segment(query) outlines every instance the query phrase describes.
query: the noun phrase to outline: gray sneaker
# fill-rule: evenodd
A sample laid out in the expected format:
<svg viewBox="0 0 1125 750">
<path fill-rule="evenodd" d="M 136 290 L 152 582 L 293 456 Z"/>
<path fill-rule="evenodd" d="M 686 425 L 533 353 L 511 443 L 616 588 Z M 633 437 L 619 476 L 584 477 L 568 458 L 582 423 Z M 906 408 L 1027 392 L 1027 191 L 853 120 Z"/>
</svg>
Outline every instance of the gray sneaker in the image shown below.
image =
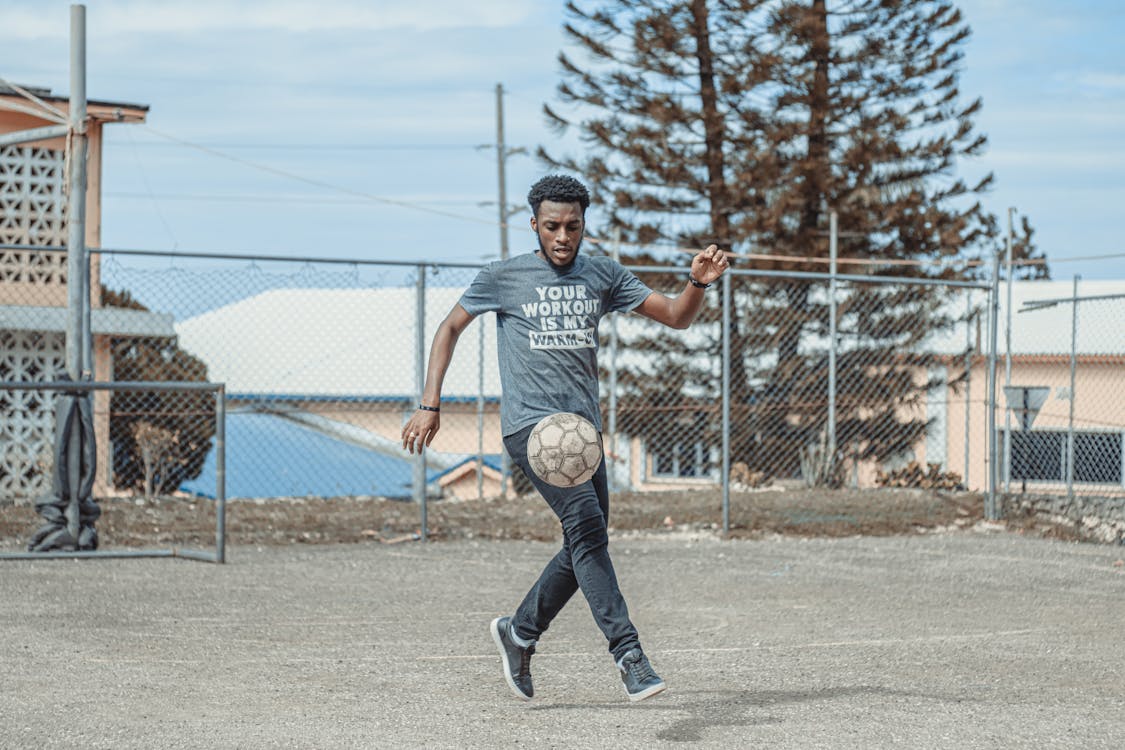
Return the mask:
<svg viewBox="0 0 1125 750">
<path fill-rule="evenodd" d="M 627 652 L 617 664 L 626 693 L 631 701 L 639 701 L 663 691 L 666 687 L 665 682 L 654 672 L 648 659 L 638 647 Z"/>
<path fill-rule="evenodd" d="M 535 650 L 535 643 L 526 648 L 519 646 L 512 638 L 509 617 L 500 617 L 493 620 L 490 627 L 492 635 L 503 660 L 505 679 L 516 696 L 523 700 L 530 700 L 534 694 L 529 667 L 530 659 Z"/>
</svg>

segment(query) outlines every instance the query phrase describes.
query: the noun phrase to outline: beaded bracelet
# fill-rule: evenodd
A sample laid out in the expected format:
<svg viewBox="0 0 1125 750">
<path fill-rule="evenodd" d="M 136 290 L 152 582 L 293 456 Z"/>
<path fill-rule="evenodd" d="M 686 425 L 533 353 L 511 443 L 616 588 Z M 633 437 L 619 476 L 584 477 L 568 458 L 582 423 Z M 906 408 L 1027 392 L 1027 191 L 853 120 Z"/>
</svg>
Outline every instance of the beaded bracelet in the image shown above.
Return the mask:
<svg viewBox="0 0 1125 750">
<path fill-rule="evenodd" d="M 704 289 L 710 288 L 711 284 L 699 282 L 693 276 L 689 275 L 689 281 L 693 286 L 697 288 Z"/>
</svg>

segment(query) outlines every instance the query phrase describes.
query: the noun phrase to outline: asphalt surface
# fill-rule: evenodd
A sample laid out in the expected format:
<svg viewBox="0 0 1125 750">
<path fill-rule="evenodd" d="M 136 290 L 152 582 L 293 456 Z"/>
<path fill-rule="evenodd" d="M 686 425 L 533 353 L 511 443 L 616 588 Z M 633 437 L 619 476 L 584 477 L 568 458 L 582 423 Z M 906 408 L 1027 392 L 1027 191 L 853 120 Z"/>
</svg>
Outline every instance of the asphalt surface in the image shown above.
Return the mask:
<svg viewBox="0 0 1125 750">
<path fill-rule="evenodd" d="M 584 601 L 577 597 L 545 636 L 531 664 L 538 696 L 528 704 L 515 699 L 505 685 L 487 626 L 494 616 L 511 612 L 555 547 L 535 542 L 465 542 L 233 548 L 225 565 L 170 559 L 0 561 L 0 748 L 455 748 L 484 747 L 579 748 L 899 748 L 1121 748 L 1125 739 L 1125 571 L 1122 547 L 1069 544 L 998 534 L 964 532 L 916 537 L 733 541 L 687 536 L 615 538 L 612 547 L 622 586 L 652 662 L 669 684 L 667 692 L 635 705 L 628 702 Z"/>
</svg>

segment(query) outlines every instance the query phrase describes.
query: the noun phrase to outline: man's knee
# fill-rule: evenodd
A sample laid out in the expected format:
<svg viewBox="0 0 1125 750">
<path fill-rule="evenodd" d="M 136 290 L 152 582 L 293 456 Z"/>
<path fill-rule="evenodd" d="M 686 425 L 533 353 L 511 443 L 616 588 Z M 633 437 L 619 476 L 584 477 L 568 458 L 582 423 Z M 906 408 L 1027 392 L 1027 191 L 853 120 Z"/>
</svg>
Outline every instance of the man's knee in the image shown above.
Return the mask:
<svg viewBox="0 0 1125 750">
<path fill-rule="evenodd" d="M 608 533 L 605 518 L 599 511 L 584 514 L 575 521 L 569 530 L 568 535 L 572 552 L 579 554 L 602 548 L 608 545 Z"/>
</svg>

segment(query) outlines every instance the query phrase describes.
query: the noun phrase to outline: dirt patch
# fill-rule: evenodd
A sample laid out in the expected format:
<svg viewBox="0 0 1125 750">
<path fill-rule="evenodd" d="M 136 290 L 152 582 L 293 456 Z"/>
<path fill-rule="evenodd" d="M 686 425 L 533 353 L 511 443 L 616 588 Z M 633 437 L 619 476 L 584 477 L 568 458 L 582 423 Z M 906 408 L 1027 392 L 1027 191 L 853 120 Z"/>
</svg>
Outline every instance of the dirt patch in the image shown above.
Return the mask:
<svg viewBox="0 0 1125 750">
<path fill-rule="evenodd" d="M 797 536 L 901 535 L 979 527 L 983 519 L 983 498 L 975 494 L 912 490 L 847 491 L 795 490 L 730 493 L 730 538 L 759 538 L 775 534 Z M 381 499 L 379 498 L 292 498 L 229 501 L 227 508 L 227 541 L 234 545 L 332 544 L 366 541 L 395 542 L 413 539 L 421 530 L 420 507 L 412 503 Z M 151 501 L 118 498 L 98 501 L 103 513 L 96 525 L 101 547 L 214 546 L 214 503 L 198 499 L 161 498 Z M 431 540 L 470 539 L 559 540 L 559 524 L 542 499 L 531 496 L 510 500 L 430 501 L 427 510 L 428 535 Z M 721 494 L 717 489 L 696 491 L 613 495 L 611 502 L 612 533 L 664 533 L 690 531 L 720 534 L 723 520 Z M 42 521 L 31 506 L 0 506 L 0 546 L 8 550 L 22 548 Z M 1007 526 L 1011 531 L 1070 539 L 1065 530 L 1022 517 Z"/>
</svg>

